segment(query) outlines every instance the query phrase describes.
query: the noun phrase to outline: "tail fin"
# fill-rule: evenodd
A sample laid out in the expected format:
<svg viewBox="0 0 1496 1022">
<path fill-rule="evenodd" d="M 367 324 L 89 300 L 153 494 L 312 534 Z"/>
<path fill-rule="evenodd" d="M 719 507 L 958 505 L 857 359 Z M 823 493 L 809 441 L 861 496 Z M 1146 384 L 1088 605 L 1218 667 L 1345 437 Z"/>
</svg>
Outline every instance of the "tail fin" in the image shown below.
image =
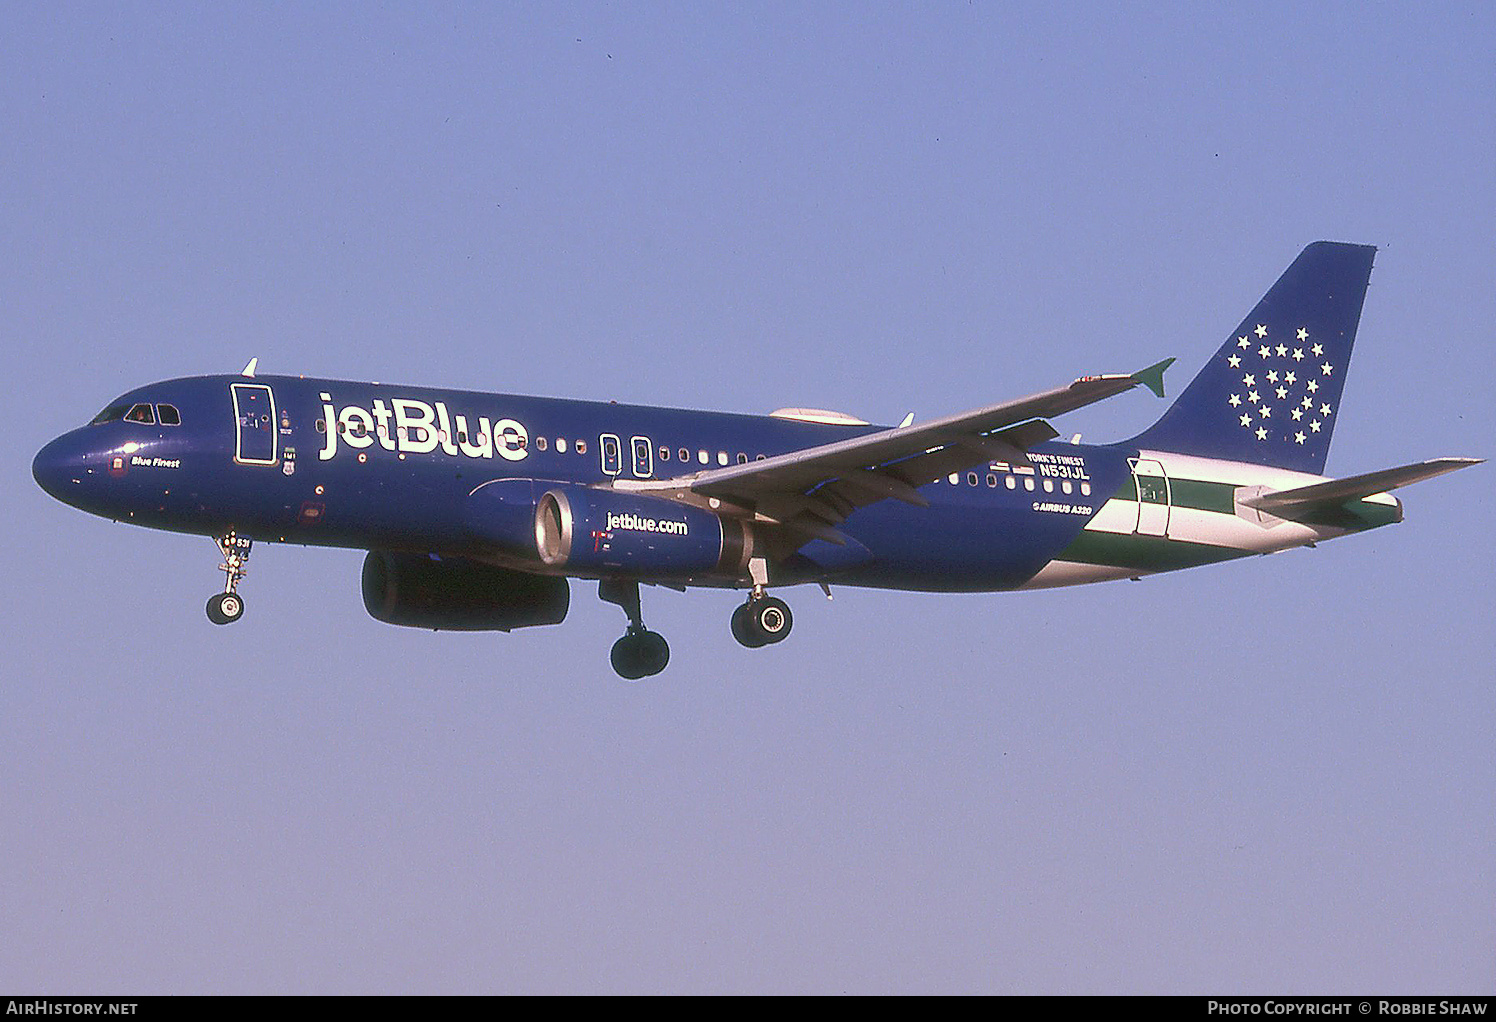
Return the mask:
<svg viewBox="0 0 1496 1022">
<path fill-rule="evenodd" d="M 1131 442 L 1138 447 L 1262 464 L 1317 474 L 1323 471 L 1375 252 L 1375 247 L 1318 241 L 1306 247 L 1161 418 Z"/>
</svg>

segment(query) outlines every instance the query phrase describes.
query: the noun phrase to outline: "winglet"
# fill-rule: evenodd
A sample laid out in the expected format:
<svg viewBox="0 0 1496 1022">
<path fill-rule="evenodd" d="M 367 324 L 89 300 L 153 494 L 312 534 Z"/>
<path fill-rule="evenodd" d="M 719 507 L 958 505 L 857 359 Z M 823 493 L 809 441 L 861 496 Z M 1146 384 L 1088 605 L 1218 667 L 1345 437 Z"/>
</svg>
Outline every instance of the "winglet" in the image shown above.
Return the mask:
<svg viewBox="0 0 1496 1022">
<path fill-rule="evenodd" d="M 253 357 L 245 366 L 240 375 L 250 378 L 254 377 L 256 372 L 258 357 Z"/>
<path fill-rule="evenodd" d="M 1163 381 L 1163 373 L 1175 362 L 1175 358 L 1168 358 L 1135 373 L 1130 377 L 1134 382 L 1148 387 L 1157 397 L 1161 398 L 1165 396 Z"/>
</svg>

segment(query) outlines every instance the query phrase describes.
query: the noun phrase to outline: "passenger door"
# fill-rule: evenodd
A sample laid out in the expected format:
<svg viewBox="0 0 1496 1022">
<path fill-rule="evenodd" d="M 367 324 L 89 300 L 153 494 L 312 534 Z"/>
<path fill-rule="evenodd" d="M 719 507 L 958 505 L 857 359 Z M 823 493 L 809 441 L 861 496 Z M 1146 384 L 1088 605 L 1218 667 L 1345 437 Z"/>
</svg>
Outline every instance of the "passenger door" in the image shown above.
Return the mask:
<svg viewBox="0 0 1496 1022">
<path fill-rule="evenodd" d="M 1170 482 L 1161 463 L 1153 460 L 1132 460 L 1133 472 L 1137 495 L 1138 520 L 1135 531 L 1139 534 L 1163 537 L 1167 535 L 1171 506 Z"/>
<path fill-rule="evenodd" d="M 261 384 L 234 383 L 231 387 L 236 423 L 235 428 L 235 461 L 242 464 L 271 465 L 276 464 L 278 435 L 274 399 L 270 386 Z"/>
</svg>

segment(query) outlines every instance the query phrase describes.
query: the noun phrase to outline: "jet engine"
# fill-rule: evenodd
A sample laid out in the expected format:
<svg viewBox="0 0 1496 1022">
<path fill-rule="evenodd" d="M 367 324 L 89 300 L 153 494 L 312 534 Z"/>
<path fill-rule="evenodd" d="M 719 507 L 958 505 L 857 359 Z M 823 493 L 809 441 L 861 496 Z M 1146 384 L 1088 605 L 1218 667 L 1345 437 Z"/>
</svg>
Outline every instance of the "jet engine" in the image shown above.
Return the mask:
<svg viewBox="0 0 1496 1022">
<path fill-rule="evenodd" d="M 753 532 L 746 521 L 720 516 L 701 507 L 637 493 L 540 480 L 510 479 L 484 484 L 470 495 L 467 516 L 469 529 L 507 557 L 536 563 L 537 569 L 592 576 L 687 578 L 708 575 L 742 578 L 753 549 Z"/>
<path fill-rule="evenodd" d="M 362 591 L 365 607 L 371 616 L 385 623 L 441 630 L 510 630 L 523 627 L 560 624 L 569 609 L 569 587 L 566 578 L 535 575 L 463 559 L 434 559 L 421 555 L 373 551 L 366 556 L 362 573 Z"/>
<path fill-rule="evenodd" d="M 535 512 L 535 541 L 540 560 L 551 568 L 622 575 L 684 577 L 708 574 L 742 575 L 752 548 L 752 533 L 744 521 L 722 517 L 699 507 L 648 496 L 574 486 L 556 486 L 539 495 Z"/>
</svg>

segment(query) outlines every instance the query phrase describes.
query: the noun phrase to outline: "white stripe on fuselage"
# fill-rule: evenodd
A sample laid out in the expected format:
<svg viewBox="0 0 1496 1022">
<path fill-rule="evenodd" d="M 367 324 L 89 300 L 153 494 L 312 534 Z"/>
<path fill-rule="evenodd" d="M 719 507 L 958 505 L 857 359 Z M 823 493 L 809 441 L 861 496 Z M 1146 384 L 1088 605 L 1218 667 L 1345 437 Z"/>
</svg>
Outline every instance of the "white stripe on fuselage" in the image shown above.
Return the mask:
<svg viewBox="0 0 1496 1022">
<path fill-rule="evenodd" d="M 1254 464 L 1143 450 L 1138 458 L 1161 463 L 1170 482 L 1191 481 L 1228 484 L 1237 487 L 1235 515 L 1172 505 L 1169 510 L 1166 539 L 1239 550 L 1244 554 L 1273 553 L 1345 535 L 1348 529 L 1311 525 L 1281 519 L 1241 504 L 1241 496 L 1306 486 L 1332 478 Z M 1132 568 L 1092 564 L 1055 559 L 1019 588 L 1032 589 L 1066 586 L 1135 577 L 1156 572 Z M 1138 501 L 1113 498 L 1108 500 L 1085 526 L 1085 531 L 1126 535 L 1138 534 Z M 1373 503 L 1396 506 L 1398 500 L 1386 493 L 1364 498 Z"/>
</svg>

